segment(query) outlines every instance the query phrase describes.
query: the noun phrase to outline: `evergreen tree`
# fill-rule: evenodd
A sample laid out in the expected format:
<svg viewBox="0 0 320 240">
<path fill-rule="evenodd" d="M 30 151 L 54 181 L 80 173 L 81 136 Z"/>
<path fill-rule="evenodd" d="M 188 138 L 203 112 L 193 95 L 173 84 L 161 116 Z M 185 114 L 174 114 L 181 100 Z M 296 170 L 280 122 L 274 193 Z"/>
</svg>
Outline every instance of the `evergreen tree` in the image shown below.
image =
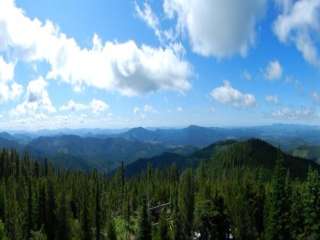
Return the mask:
<svg viewBox="0 0 320 240">
<path fill-rule="evenodd" d="M 197 204 L 196 212 L 197 220 L 196 218 L 197 226 L 197 230 L 199 233 L 199 240 L 216 240 L 214 239 L 224 240 L 229 239 L 230 226 L 229 221 L 227 216 L 223 198 L 216 194 L 213 199 L 204 199 L 200 200 Z"/>
<path fill-rule="evenodd" d="M 159 240 L 170 240 L 169 233 L 168 224 L 165 213 L 163 213 L 160 215 L 159 230 Z"/>
<path fill-rule="evenodd" d="M 69 240 L 71 237 L 71 229 L 69 215 L 69 211 L 67 199 L 66 194 L 64 191 L 62 191 L 61 196 L 61 198 L 58 211 L 58 222 L 57 235 L 57 239 L 55 240 Z"/>
<path fill-rule="evenodd" d="M 0 240 L 8 240 L 7 236 L 6 235 L 4 223 L 3 224 L 2 220 L 0 220 Z"/>
<path fill-rule="evenodd" d="M 117 240 L 117 237 L 113 222 L 111 219 L 108 223 L 107 234 L 107 239 L 110 240 Z"/>
<path fill-rule="evenodd" d="M 48 193 L 47 206 L 49 206 L 45 209 L 49 212 L 46 214 L 47 218 L 45 226 L 45 230 L 48 240 L 55 240 L 56 232 L 56 227 L 58 222 L 56 214 L 57 208 L 56 203 L 56 199 L 55 192 L 52 180 L 49 180 L 48 185 Z"/>
<path fill-rule="evenodd" d="M 192 235 L 193 228 L 194 208 L 194 182 L 193 177 L 191 169 L 187 170 L 181 175 L 179 189 L 179 199 L 178 201 L 181 220 L 181 224 L 183 236 L 186 239 L 191 239 Z"/>
<path fill-rule="evenodd" d="M 138 227 L 138 231 L 136 240 L 151 240 L 152 238 L 152 232 L 150 220 L 148 211 L 146 198 L 144 197 L 142 201 L 142 205 L 140 214 L 139 219 Z"/>
<path fill-rule="evenodd" d="M 82 239 L 85 240 L 91 240 L 92 238 L 91 221 L 90 222 L 89 209 L 88 197 L 85 193 L 84 198 L 84 200 L 82 218 Z"/>
<path fill-rule="evenodd" d="M 319 174 L 317 171 L 310 169 L 308 173 L 308 176 L 305 188 L 304 199 L 303 203 L 304 207 L 303 209 L 304 217 L 304 228 L 303 239 L 320 239 L 320 220 L 319 222 L 320 216 L 320 183 Z"/>
<path fill-rule="evenodd" d="M 28 200 L 27 218 L 27 239 L 31 238 L 31 233 L 33 229 L 34 215 L 33 198 L 32 184 L 30 178 L 28 181 L 28 197 L 27 202 Z"/>
<path fill-rule="evenodd" d="M 101 204 L 101 195 L 100 184 L 101 183 L 97 182 L 96 191 L 96 197 L 95 201 L 96 205 L 95 214 L 95 223 L 96 227 L 95 228 L 95 232 L 96 240 L 100 240 L 101 238 Z"/>
<path fill-rule="evenodd" d="M 281 153 L 276 165 L 274 174 L 271 185 L 271 190 L 269 199 L 268 214 L 267 218 L 266 235 L 266 240 L 289 240 L 291 235 L 290 234 L 290 206 L 287 191 L 286 171 L 283 165 L 283 157 Z"/>
<path fill-rule="evenodd" d="M 29 239 L 34 240 L 47 240 L 47 238 L 45 234 L 42 230 L 42 229 L 38 231 L 31 231 L 31 238 Z"/>
<path fill-rule="evenodd" d="M 291 235 L 291 239 L 297 240 L 302 238 L 303 237 L 304 225 L 304 216 L 303 199 L 300 188 L 296 188 L 293 192 L 291 198 L 290 220 L 291 225 L 290 228 Z"/>
<path fill-rule="evenodd" d="M 38 212 L 37 221 L 37 228 L 40 229 L 44 226 L 46 226 L 48 225 L 47 220 L 47 199 L 45 186 L 44 184 L 40 184 L 39 191 L 38 203 L 38 207 L 37 214 Z"/>
</svg>

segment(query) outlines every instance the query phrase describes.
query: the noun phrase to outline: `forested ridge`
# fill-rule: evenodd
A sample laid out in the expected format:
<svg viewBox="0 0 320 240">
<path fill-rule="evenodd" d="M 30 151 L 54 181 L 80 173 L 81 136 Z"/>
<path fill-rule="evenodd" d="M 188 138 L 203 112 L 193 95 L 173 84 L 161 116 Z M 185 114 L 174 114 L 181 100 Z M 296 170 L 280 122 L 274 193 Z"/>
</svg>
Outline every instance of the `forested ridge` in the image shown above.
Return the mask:
<svg viewBox="0 0 320 240">
<path fill-rule="evenodd" d="M 318 170 L 309 169 L 306 177 L 296 177 L 291 175 L 285 163 L 285 155 L 279 151 L 271 171 L 263 166 L 248 167 L 237 164 L 227 168 L 223 165 L 215 164 L 215 159 L 204 159 L 194 168 L 179 169 L 174 164 L 166 168 L 154 169 L 150 166 L 144 171 L 130 178 L 125 176 L 126 166 L 122 165 L 111 177 L 97 171 L 85 172 L 55 168 L 46 160 L 42 162 L 34 161 L 26 154 L 20 156 L 16 151 L 4 149 L 0 154 L 0 239 L 20 240 L 29 239 L 67 240 L 72 239 L 94 240 L 111 239 L 135 239 L 140 240 L 157 239 L 161 240 L 196 239 L 241 239 L 245 240 L 256 239 L 266 240 L 289 239 L 320 239 L 320 180 Z M 230 152 L 231 156 L 236 152 Z"/>
</svg>

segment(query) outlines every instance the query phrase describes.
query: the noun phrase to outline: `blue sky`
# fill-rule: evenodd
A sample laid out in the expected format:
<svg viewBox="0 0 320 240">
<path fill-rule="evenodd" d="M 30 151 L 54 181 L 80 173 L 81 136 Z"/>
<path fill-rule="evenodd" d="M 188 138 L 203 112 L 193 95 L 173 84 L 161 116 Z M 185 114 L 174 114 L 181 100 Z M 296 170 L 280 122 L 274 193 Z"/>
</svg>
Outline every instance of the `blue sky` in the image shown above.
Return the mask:
<svg viewBox="0 0 320 240">
<path fill-rule="evenodd" d="M 148 127 L 180 127 L 192 124 L 208 126 L 235 126 L 286 123 L 319 124 L 320 85 L 319 80 L 320 59 L 318 55 L 320 16 L 320 0 L 269 0 L 248 0 L 239 2 L 235 0 L 167 0 L 156 1 L 82 0 L 55 1 L 41 0 L 0 0 L 0 127 L 6 129 L 75 128 L 89 127 L 106 128 L 115 128 L 141 126 Z"/>
</svg>

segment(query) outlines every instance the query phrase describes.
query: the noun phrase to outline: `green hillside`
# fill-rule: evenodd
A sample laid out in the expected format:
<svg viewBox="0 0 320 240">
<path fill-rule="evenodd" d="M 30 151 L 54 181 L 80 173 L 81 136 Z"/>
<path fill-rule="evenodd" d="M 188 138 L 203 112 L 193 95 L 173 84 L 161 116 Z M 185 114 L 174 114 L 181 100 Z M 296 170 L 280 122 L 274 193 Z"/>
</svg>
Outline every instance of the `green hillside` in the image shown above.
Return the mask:
<svg viewBox="0 0 320 240">
<path fill-rule="evenodd" d="M 249 139 L 251 140 L 239 141 L 229 140 L 216 143 L 200 150 L 188 156 L 183 156 L 176 154 L 166 154 L 166 153 L 156 157 L 147 159 L 139 159 L 126 167 L 126 171 L 129 176 L 137 174 L 145 170 L 148 165 L 156 168 L 163 169 L 175 164 L 180 170 L 189 167 L 197 167 L 201 161 L 206 162 L 212 168 L 217 168 L 226 170 L 231 169 L 251 168 L 254 169 L 261 168 L 268 172 L 272 171 L 275 165 L 276 161 L 279 157 L 283 158 L 285 167 L 289 170 L 291 175 L 295 177 L 301 177 L 305 176 L 309 167 L 320 168 L 317 164 L 312 161 L 286 154 L 279 149 L 264 141 L 257 139 Z"/>
</svg>

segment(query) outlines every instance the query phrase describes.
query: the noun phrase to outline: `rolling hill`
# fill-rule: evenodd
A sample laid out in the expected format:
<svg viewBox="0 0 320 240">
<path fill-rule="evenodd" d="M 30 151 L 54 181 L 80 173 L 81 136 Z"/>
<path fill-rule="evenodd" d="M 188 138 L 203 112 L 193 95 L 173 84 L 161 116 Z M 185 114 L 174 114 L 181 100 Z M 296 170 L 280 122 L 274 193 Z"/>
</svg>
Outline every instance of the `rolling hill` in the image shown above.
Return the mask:
<svg viewBox="0 0 320 240">
<path fill-rule="evenodd" d="M 55 165 L 70 168 L 86 170 L 95 168 L 105 172 L 107 172 L 117 167 L 123 160 L 126 164 L 141 158 L 148 157 L 152 157 L 168 151 L 175 152 L 183 154 L 192 152 L 195 148 L 191 147 L 179 147 L 165 146 L 161 144 L 142 142 L 120 138 L 109 138 L 81 137 L 73 135 L 61 135 L 63 136 L 44 137 L 40 137 L 33 140 L 26 145 L 24 149 L 32 154 L 36 158 L 49 158 Z"/>
<path fill-rule="evenodd" d="M 204 127 L 193 125 L 185 128 L 157 129 L 147 129 L 142 127 L 130 129 L 128 131 L 113 135 L 112 137 L 119 137 L 131 140 L 135 140 L 145 142 L 155 142 L 170 145 L 190 145 L 202 148 L 218 141 L 222 141 L 230 139 L 243 140 L 245 139 L 256 138 L 262 139 L 276 146 L 281 146 L 284 150 L 289 151 L 303 144 L 320 144 L 320 140 L 318 136 L 320 135 L 320 128 L 316 126 L 295 125 L 283 124 L 273 124 L 273 125 L 250 127 L 230 127 L 226 128 L 216 127 Z"/>
<path fill-rule="evenodd" d="M 303 158 L 310 159 L 318 163 L 320 163 L 320 145 L 303 145 L 296 148 L 291 151 L 292 155 L 295 156 Z"/>
<path fill-rule="evenodd" d="M 215 168 L 229 169 L 236 168 L 250 168 L 254 169 L 261 168 L 271 172 L 279 156 L 283 157 L 285 167 L 289 170 L 291 175 L 295 177 L 300 177 L 305 176 L 309 166 L 320 169 L 320 166 L 312 161 L 286 154 L 279 149 L 264 141 L 257 139 L 251 139 L 243 141 L 232 141 L 232 140 L 215 143 L 188 156 L 183 156 L 176 154 L 171 154 L 165 153 L 159 156 L 147 159 L 140 159 L 126 166 L 126 176 L 132 176 L 138 174 L 144 171 L 149 165 L 155 168 L 164 169 L 174 164 L 180 169 L 197 166 L 201 161 L 205 161 Z"/>
</svg>

